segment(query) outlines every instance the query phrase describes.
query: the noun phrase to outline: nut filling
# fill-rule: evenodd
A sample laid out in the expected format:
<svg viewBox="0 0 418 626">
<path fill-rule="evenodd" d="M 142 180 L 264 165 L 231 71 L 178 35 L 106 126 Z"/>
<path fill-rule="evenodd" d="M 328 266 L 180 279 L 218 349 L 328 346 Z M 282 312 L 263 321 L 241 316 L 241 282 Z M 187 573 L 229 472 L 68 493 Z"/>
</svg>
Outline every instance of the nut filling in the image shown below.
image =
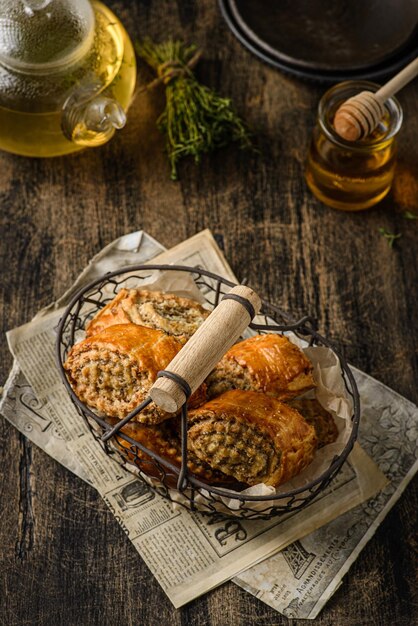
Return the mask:
<svg viewBox="0 0 418 626">
<path fill-rule="evenodd" d="M 254 485 L 262 482 L 268 485 L 277 486 L 290 479 L 304 469 L 312 461 L 317 445 L 317 438 L 313 426 L 309 425 L 298 411 L 274 398 L 253 391 L 231 390 L 208 402 L 196 410 L 190 411 L 188 437 L 189 447 L 199 458 L 225 474 L 235 477 L 240 482 Z"/>
<path fill-rule="evenodd" d="M 172 337 L 161 331 L 127 323 L 111 326 L 73 346 L 64 365 L 70 383 L 78 398 L 93 408 L 108 416 L 122 418 L 134 409 L 146 399 L 159 370 L 164 370 L 181 348 L 181 344 Z M 151 403 L 135 417 L 135 421 L 150 424 L 156 424 L 173 416 Z M 205 400 L 205 389 L 201 386 L 190 399 L 190 406 L 198 406 Z"/>
<path fill-rule="evenodd" d="M 300 348 L 291 342 L 287 337 L 276 334 L 266 334 L 252 337 L 237 343 L 229 349 L 208 378 L 208 394 L 211 399 L 231 389 L 238 389 L 256 391 L 285 400 L 293 398 L 314 387 L 315 383 L 312 373 L 313 367 Z"/>
<path fill-rule="evenodd" d="M 171 294 L 135 289 L 121 289 L 114 299 L 107 304 L 88 324 L 86 330 L 88 338 L 110 326 L 123 323 L 133 323 L 162 331 L 173 336 L 183 344 L 190 338 L 208 316 L 209 312 L 196 301 Z"/>
<path fill-rule="evenodd" d="M 235 419 L 230 419 L 225 415 L 219 415 L 219 420 L 227 420 L 220 422 L 213 421 L 215 416 L 211 414 L 199 422 L 200 429 L 198 434 L 194 436 L 193 427 L 190 432 L 191 448 L 198 457 L 205 461 L 212 467 L 217 469 L 226 474 L 231 475 L 241 482 L 261 482 L 262 478 L 275 471 L 280 463 L 280 451 L 275 449 L 273 442 L 267 441 L 260 430 Z"/>
</svg>

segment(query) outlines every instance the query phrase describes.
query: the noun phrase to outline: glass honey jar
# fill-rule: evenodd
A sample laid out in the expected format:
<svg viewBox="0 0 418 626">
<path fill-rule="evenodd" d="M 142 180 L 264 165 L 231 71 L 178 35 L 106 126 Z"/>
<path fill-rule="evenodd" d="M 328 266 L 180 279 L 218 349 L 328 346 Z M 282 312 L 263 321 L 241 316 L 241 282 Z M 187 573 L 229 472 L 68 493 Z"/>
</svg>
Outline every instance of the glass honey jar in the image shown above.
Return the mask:
<svg viewBox="0 0 418 626">
<path fill-rule="evenodd" d="M 308 186 L 315 196 L 325 204 L 337 209 L 348 211 L 356 211 L 369 208 L 383 199 L 389 191 L 393 180 L 396 158 L 396 136 L 402 125 L 402 110 L 396 98 L 392 97 L 385 102 L 385 114 L 377 127 L 367 138 L 354 142 L 345 141 L 336 132 L 333 126 L 334 115 L 341 104 L 349 98 L 365 90 L 376 92 L 380 86 L 367 81 L 347 81 L 337 85 L 326 92 L 319 103 L 317 123 L 315 127 L 308 155 L 305 175 Z"/>
</svg>

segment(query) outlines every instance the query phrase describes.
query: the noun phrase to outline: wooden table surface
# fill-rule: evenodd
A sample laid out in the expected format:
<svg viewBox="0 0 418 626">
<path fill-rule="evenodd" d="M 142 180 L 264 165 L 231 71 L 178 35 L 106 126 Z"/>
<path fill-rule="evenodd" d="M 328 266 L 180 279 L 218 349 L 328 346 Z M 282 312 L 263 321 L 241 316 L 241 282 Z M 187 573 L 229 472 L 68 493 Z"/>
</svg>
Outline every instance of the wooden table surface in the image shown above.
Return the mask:
<svg viewBox="0 0 418 626">
<path fill-rule="evenodd" d="M 253 155 L 230 148 L 204 160 L 200 167 L 188 162 L 181 167 L 181 182 L 171 182 L 162 139 L 154 125 L 163 102 L 161 91 L 139 97 L 132 107 L 126 128 L 104 147 L 64 158 L 37 160 L 0 153 L 1 251 L 1 307 L 3 331 L 28 321 L 42 307 L 62 294 L 93 255 L 117 236 L 142 228 L 169 247 L 207 227 L 217 236 L 234 271 L 267 298 L 299 316 L 308 312 L 318 318 L 321 330 L 344 346 L 349 361 L 410 399 L 418 403 L 418 326 L 416 319 L 418 300 L 418 222 L 405 220 L 401 212 L 418 210 L 418 81 L 404 89 L 400 97 L 406 119 L 399 140 L 399 164 L 392 193 L 377 208 L 360 214 L 341 213 L 322 206 L 306 189 L 302 171 L 318 102 L 325 87 L 298 81 L 262 64 L 241 46 L 225 26 L 215 0 L 143 0 L 139 2 L 113 1 L 107 2 L 123 20 L 133 39 L 146 35 L 162 40 L 173 34 L 201 44 L 206 52 L 197 72 L 203 81 L 230 96 L 255 132 L 261 153 Z M 142 625 L 233 626 L 294 624 L 230 582 L 177 611 L 173 607 L 97 493 L 29 442 L 0 418 L 0 621 L 2 625 Z M 322 626 L 392 625 L 407 626 L 418 622 L 415 517 L 417 506 L 417 483 L 415 479 L 382 524 L 316 622 Z M 5 382 L 12 360 L 2 334 L 1 383 Z M 378 231 L 379 226 L 402 235 L 392 250 Z"/>
</svg>

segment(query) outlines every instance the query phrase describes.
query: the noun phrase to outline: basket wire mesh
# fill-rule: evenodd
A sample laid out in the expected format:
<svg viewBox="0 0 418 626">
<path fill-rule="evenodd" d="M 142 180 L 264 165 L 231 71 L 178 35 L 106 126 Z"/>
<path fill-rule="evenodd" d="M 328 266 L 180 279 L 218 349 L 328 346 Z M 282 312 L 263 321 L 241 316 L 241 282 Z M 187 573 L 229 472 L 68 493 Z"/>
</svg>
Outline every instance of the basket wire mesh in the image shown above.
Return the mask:
<svg viewBox="0 0 418 626">
<path fill-rule="evenodd" d="M 107 274 L 102 278 L 92 282 L 75 295 L 67 307 L 60 321 L 57 332 L 56 353 L 58 367 L 64 384 L 78 412 L 85 420 L 94 437 L 107 454 L 162 496 L 186 507 L 217 517 L 222 516 L 246 519 L 267 519 L 299 510 L 309 503 L 328 486 L 339 471 L 352 449 L 357 436 L 360 416 L 360 406 L 358 390 L 352 373 L 344 358 L 335 348 L 332 343 L 317 332 L 315 320 L 307 315 L 296 321 L 277 306 L 263 300 L 261 312 L 249 326 L 252 331 L 260 334 L 270 332 L 284 333 L 291 331 L 310 346 L 324 346 L 332 349 L 339 361 L 345 388 L 351 398 L 353 407 L 350 436 L 341 453 L 333 458 L 325 472 L 304 486 L 274 495 L 256 496 L 234 492 L 222 486 L 210 484 L 191 474 L 187 466 L 187 406 L 185 402 L 181 410 L 181 438 L 182 462 L 180 468 L 121 431 L 122 421 L 116 429 L 79 399 L 68 382 L 63 365 L 72 346 L 84 337 L 85 324 L 118 293 L 121 288 L 139 288 L 155 276 L 155 271 L 168 272 L 184 272 L 191 276 L 210 308 L 216 308 L 221 298 L 236 284 L 203 268 L 174 265 L 147 264 L 127 267 Z M 130 415 L 129 419 L 140 411 L 138 406 Z"/>
</svg>

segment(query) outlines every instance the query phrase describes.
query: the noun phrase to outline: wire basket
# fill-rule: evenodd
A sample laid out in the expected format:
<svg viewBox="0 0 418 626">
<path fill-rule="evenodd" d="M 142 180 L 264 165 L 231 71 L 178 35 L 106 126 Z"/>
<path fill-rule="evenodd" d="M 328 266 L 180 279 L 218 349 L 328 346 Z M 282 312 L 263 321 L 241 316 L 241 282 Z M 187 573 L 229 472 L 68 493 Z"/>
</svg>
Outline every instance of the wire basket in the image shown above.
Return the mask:
<svg viewBox="0 0 418 626">
<path fill-rule="evenodd" d="M 179 468 L 122 432 L 117 432 L 102 416 L 97 414 L 78 398 L 69 384 L 63 365 L 72 346 L 84 337 L 85 324 L 118 293 L 121 288 L 140 288 L 152 279 L 156 271 L 169 272 L 184 272 L 191 277 L 212 310 L 236 283 L 201 268 L 184 266 L 147 264 L 128 267 L 109 273 L 88 285 L 75 295 L 67 307 L 59 323 L 56 347 L 57 364 L 64 384 L 78 412 L 86 421 L 93 435 L 106 453 L 162 496 L 189 509 L 219 517 L 238 517 L 244 519 L 267 519 L 299 510 L 308 504 L 326 488 L 340 470 L 351 450 L 357 437 L 360 414 L 359 394 L 353 375 L 343 356 L 339 354 L 330 341 L 318 334 L 315 328 L 315 321 L 308 315 L 296 321 L 278 307 L 263 300 L 260 315 L 248 327 L 254 333 L 262 334 L 268 332 L 284 333 L 291 331 L 310 346 L 324 346 L 331 349 L 339 361 L 345 388 L 352 401 L 351 431 L 342 451 L 333 458 L 326 470 L 313 480 L 302 487 L 274 495 L 258 496 L 243 494 L 220 485 L 208 484 L 190 473 L 186 463 L 187 447 L 187 406 L 185 402 L 181 409 L 182 430 L 181 435 L 182 463 Z"/>
</svg>

